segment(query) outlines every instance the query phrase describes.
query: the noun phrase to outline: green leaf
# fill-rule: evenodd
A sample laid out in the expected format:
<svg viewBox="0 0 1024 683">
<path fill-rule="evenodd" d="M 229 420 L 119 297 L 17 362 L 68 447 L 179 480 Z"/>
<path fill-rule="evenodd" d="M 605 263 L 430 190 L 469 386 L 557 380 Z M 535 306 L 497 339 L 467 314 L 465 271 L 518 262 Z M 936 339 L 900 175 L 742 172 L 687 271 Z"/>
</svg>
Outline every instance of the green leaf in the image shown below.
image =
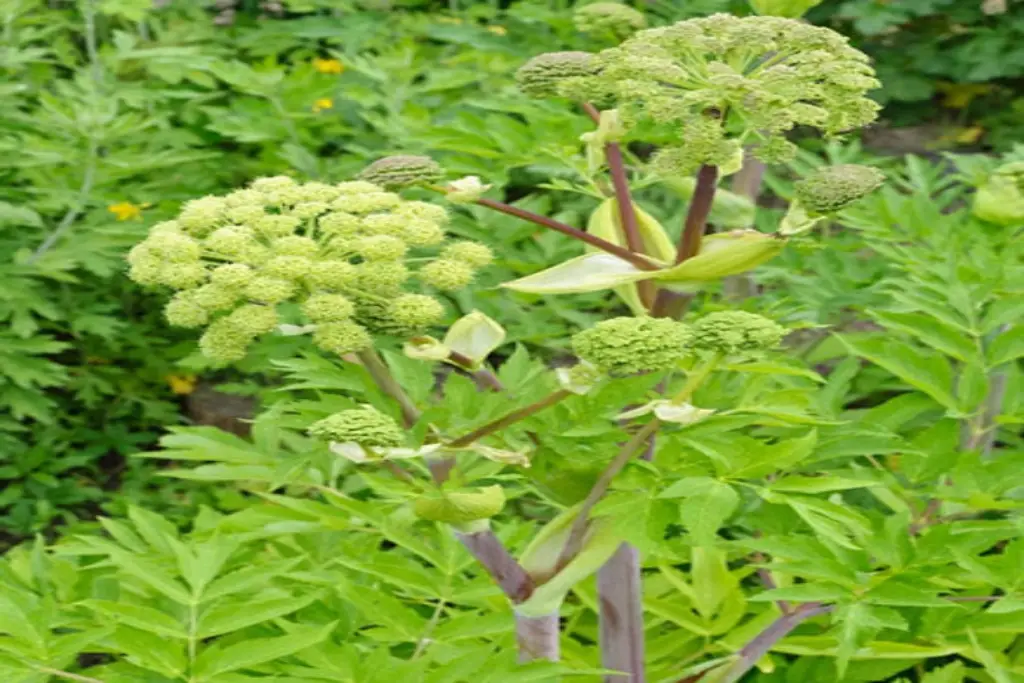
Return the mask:
<svg viewBox="0 0 1024 683">
<path fill-rule="evenodd" d="M 962 662 L 957 661 L 928 673 L 921 679 L 921 683 L 965 683 L 966 669 Z"/>
<path fill-rule="evenodd" d="M 870 589 L 862 598 L 868 602 L 880 605 L 929 607 L 960 608 L 960 606 L 947 600 L 942 599 L 937 596 L 938 588 L 930 591 L 908 582 L 892 579 Z"/>
<path fill-rule="evenodd" d="M 740 590 L 738 580 L 728 569 L 726 552 L 720 548 L 708 547 L 692 547 L 691 552 L 691 573 L 694 592 L 693 598 L 696 609 L 706 618 L 712 617 L 722 603 L 732 593 Z"/>
<path fill-rule="evenodd" d="M 225 646 L 217 644 L 203 651 L 196 660 L 194 672 L 201 680 L 210 678 L 218 674 L 246 668 L 283 658 L 324 641 L 336 627 L 337 621 L 321 626 L 297 627 L 290 634 L 272 638 L 256 638 Z"/>
<path fill-rule="evenodd" d="M 188 604 L 191 600 L 191 596 L 183 584 L 164 571 L 160 566 L 148 559 L 124 552 L 111 549 L 108 554 L 111 560 L 124 572 L 131 575 L 172 600 L 181 604 Z"/>
<path fill-rule="evenodd" d="M 750 601 L 759 602 L 774 601 L 811 602 L 832 602 L 850 598 L 851 592 L 847 589 L 834 584 L 818 582 L 807 582 L 799 584 L 767 590 L 750 597 Z"/>
<path fill-rule="evenodd" d="M 840 335 L 840 339 L 852 354 L 862 357 L 878 365 L 913 387 L 925 393 L 950 410 L 957 410 L 958 404 L 952 393 L 953 381 L 952 369 L 948 360 L 940 355 L 913 348 L 896 340 L 876 338 L 868 338 L 852 339 L 845 335 Z"/>
<path fill-rule="evenodd" d="M 165 613 L 154 608 L 139 604 L 123 603 L 105 600 L 90 599 L 79 603 L 87 608 L 91 609 L 116 621 L 157 635 L 183 639 L 188 637 L 187 632 L 178 620 Z"/>
<path fill-rule="evenodd" d="M 987 361 L 990 367 L 995 367 L 1012 361 L 1024 356 L 1024 326 L 1016 326 L 998 335 L 992 342 L 987 350 Z"/>
<path fill-rule="evenodd" d="M 176 640 L 169 640 L 149 632 L 123 626 L 117 629 L 111 638 L 115 646 L 127 656 L 128 661 L 142 667 L 177 679 L 183 675 L 188 665 L 188 661 L 185 652 L 185 644 Z"/>
<path fill-rule="evenodd" d="M 242 598 L 221 601 L 210 606 L 201 616 L 198 623 L 198 636 L 205 638 L 240 630 L 247 627 L 281 617 L 301 609 L 322 597 L 319 592 L 313 592 L 301 597 L 272 595 L 264 597 Z"/>
<path fill-rule="evenodd" d="M 981 663 L 988 674 L 990 674 L 996 683 L 1015 683 L 1013 675 L 1001 664 L 993 653 L 981 645 L 976 636 L 973 630 L 968 629 L 968 634 L 972 647 L 971 653 L 975 659 Z"/>
<path fill-rule="evenodd" d="M 714 479 L 703 477 L 681 479 L 658 496 L 662 498 L 681 497 L 686 499 L 679 506 L 681 521 L 693 537 L 692 542 L 697 545 L 713 545 L 717 539 L 717 532 L 735 511 L 739 504 L 739 494 L 729 485 Z"/>
<path fill-rule="evenodd" d="M 816 493 L 846 490 L 869 487 L 880 486 L 878 482 L 853 479 L 829 475 L 817 476 L 790 475 L 770 483 L 769 489 L 775 491 L 806 493 Z"/>
<path fill-rule="evenodd" d="M 965 362 L 978 355 L 978 347 L 969 336 L 964 334 L 962 330 L 950 326 L 930 316 L 918 313 L 883 311 L 872 311 L 871 315 L 881 324 L 890 329 L 902 332 L 936 350 Z"/>
</svg>

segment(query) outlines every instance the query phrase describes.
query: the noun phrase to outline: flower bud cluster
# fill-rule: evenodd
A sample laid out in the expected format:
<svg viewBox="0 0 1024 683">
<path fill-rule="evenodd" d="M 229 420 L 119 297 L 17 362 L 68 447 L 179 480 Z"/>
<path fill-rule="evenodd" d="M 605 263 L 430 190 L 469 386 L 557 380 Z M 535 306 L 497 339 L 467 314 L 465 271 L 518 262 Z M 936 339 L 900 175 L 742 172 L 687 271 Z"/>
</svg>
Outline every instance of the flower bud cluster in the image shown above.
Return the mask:
<svg viewBox="0 0 1024 683">
<path fill-rule="evenodd" d="M 778 346 L 786 332 L 784 328 L 772 320 L 760 315 L 743 311 L 723 311 L 705 315 L 693 324 L 691 345 L 693 349 L 728 355 L 765 351 Z"/>
<path fill-rule="evenodd" d="M 293 302 L 314 327 L 313 343 L 339 355 L 363 350 L 373 344 L 372 332 L 413 335 L 440 321 L 446 311 L 432 295 L 408 293 L 404 287 L 416 283 L 444 291 L 460 290 L 472 281 L 477 270 L 492 261 L 491 251 L 484 245 L 464 241 L 446 242 L 447 210 L 437 205 L 404 199 L 365 179 L 331 185 L 315 182 L 300 184 L 285 176 L 256 179 L 249 187 L 220 197 L 207 197 L 187 202 L 177 219 L 155 225 L 146 239 L 132 249 L 128 257 L 131 278 L 144 285 L 167 286 L 177 291 L 164 311 L 170 324 L 205 329 L 199 346 L 205 355 L 224 364 L 241 359 L 255 338 L 278 327 L 278 305 Z M 424 255 L 421 249 L 438 249 L 439 255 Z"/>
<path fill-rule="evenodd" d="M 843 209 L 880 187 L 884 180 L 884 174 L 875 168 L 853 164 L 843 164 L 832 166 L 822 167 L 794 185 L 795 193 L 805 210 L 815 214 L 826 214 L 835 212 Z"/>
<path fill-rule="evenodd" d="M 350 443 L 369 448 L 393 448 L 402 445 L 405 439 L 402 429 L 394 419 L 382 413 L 371 406 L 365 405 L 358 408 L 340 411 L 310 425 L 307 430 L 310 436 L 327 442 Z"/>
<path fill-rule="evenodd" d="M 532 96 L 558 96 L 606 103 L 620 111 L 624 125 L 666 145 L 657 162 L 663 173 L 686 174 L 703 164 L 726 165 L 738 155 L 742 140 L 760 142 L 753 152 L 767 162 L 778 163 L 792 157 L 796 149 L 784 139 L 785 134 L 798 125 L 815 128 L 830 136 L 866 125 L 875 119 L 879 106 L 865 95 L 879 85 L 866 55 L 850 46 L 846 38 L 829 29 L 781 17 L 740 17 L 718 14 L 637 32 L 619 46 L 591 56 L 576 58 L 577 69 L 568 69 L 569 62 L 554 55 L 542 55 L 525 64 L 517 75 L 522 92 Z"/>
<path fill-rule="evenodd" d="M 598 2 L 593 4 L 585 5 L 575 10 L 573 17 L 574 25 L 582 32 L 601 37 L 606 36 L 619 41 L 646 27 L 647 23 L 645 16 L 634 8 L 615 2 Z"/>
<path fill-rule="evenodd" d="M 577 356 L 601 371 L 611 375 L 628 375 L 670 369 L 689 354 L 690 330 L 686 325 L 670 319 L 646 317 L 619 317 L 599 322 L 593 327 L 578 333 L 572 337 L 572 345 Z"/>
</svg>

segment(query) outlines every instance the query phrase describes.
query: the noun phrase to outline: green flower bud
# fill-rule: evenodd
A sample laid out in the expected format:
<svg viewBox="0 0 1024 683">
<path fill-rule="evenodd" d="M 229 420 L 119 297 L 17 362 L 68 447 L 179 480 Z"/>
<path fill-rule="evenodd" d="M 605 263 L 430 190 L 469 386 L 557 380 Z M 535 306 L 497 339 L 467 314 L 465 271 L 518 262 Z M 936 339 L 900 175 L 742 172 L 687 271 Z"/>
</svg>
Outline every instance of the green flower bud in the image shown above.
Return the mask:
<svg viewBox="0 0 1024 683">
<path fill-rule="evenodd" d="M 475 268 L 483 267 L 488 265 L 493 261 L 494 255 L 490 248 L 480 243 L 466 241 L 464 242 L 458 242 L 448 245 L 441 253 L 441 258 L 444 259 L 464 262 Z"/>
<path fill-rule="evenodd" d="M 812 213 L 823 214 L 833 213 L 847 207 L 880 187 L 884 180 L 884 175 L 876 169 L 861 165 L 845 164 L 820 168 L 809 176 L 797 182 L 794 187 L 795 193 L 804 208 Z"/>
<path fill-rule="evenodd" d="M 1011 226 L 1024 224 L 1024 162 L 1011 162 L 998 167 L 986 181 L 979 187 L 974 199 L 972 210 L 973 214 L 982 220 L 1006 226 Z"/>
<path fill-rule="evenodd" d="M 241 189 L 232 192 L 224 197 L 225 203 L 228 207 L 235 207 L 252 206 L 259 207 L 261 211 L 265 200 L 263 193 L 254 189 Z"/>
<path fill-rule="evenodd" d="M 306 300 L 301 307 L 304 314 L 314 323 L 319 323 L 346 320 L 352 317 L 355 312 L 355 307 L 351 300 L 342 294 L 315 294 Z"/>
<path fill-rule="evenodd" d="M 753 154 L 759 160 L 767 164 L 783 164 L 792 161 L 796 156 L 798 147 L 780 135 L 769 137 L 754 149 Z"/>
<path fill-rule="evenodd" d="M 185 232 L 197 236 L 202 236 L 208 233 L 218 226 L 223 220 L 227 206 L 225 200 L 219 197 L 210 196 L 186 202 L 177 220 Z"/>
<path fill-rule="evenodd" d="M 357 268 L 346 261 L 334 260 L 313 262 L 305 276 L 306 281 L 312 288 L 333 290 L 342 289 L 355 282 L 357 275 Z"/>
<path fill-rule="evenodd" d="M 403 284 L 409 277 L 409 271 L 403 263 L 392 261 L 377 261 L 364 263 L 356 267 L 358 287 L 366 292 L 373 293 L 394 289 Z"/>
<path fill-rule="evenodd" d="M 185 235 L 168 231 L 163 231 L 151 235 L 137 247 L 163 262 L 174 263 L 194 263 L 200 259 L 201 251 L 200 245 L 196 241 Z"/>
<path fill-rule="evenodd" d="M 297 203 L 291 210 L 291 215 L 304 220 L 316 217 L 328 211 L 330 207 L 327 202 L 309 201 Z"/>
<path fill-rule="evenodd" d="M 591 328 L 578 333 L 572 337 L 573 349 L 578 356 L 603 371 L 615 375 L 626 375 L 670 369 L 688 354 L 688 345 L 691 337 L 689 329 L 681 323 L 668 319 L 644 317 L 620 317 L 602 321 Z"/>
<path fill-rule="evenodd" d="M 387 316 L 399 326 L 417 331 L 436 323 L 444 316 L 445 311 L 443 305 L 433 297 L 417 294 L 406 294 L 395 299 L 387 306 Z"/>
<path fill-rule="evenodd" d="M 416 515 L 425 520 L 457 525 L 490 518 L 500 513 L 504 507 L 506 500 L 502 486 L 495 485 L 487 487 L 458 491 L 440 492 L 435 495 L 422 496 L 414 500 L 413 509 Z"/>
<path fill-rule="evenodd" d="M 260 178 L 253 181 L 250 186 L 254 190 L 262 193 L 273 192 L 278 192 L 296 187 L 296 183 L 292 178 L 285 176 L 268 177 Z"/>
<path fill-rule="evenodd" d="M 397 206 L 402 202 L 398 194 L 380 191 L 358 194 L 343 194 L 331 203 L 331 209 L 360 215 L 389 210 Z"/>
<path fill-rule="evenodd" d="M 358 216 L 340 211 L 335 211 L 319 217 L 318 221 L 318 225 L 321 231 L 326 235 L 348 237 L 355 236 L 362 226 L 362 221 Z M 366 220 L 378 217 L 376 216 L 370 216 Z"/>
<path fill-rule="evenodd" d="M 228 208 L 225 215 L 228 220 L 235 224 L 252 225 L 256 224 L 262 218 L 267 215 L 262 206 L 256 205 L 241 205 Z"/>
<path fill-rule="evenodd" d="M 159 283 L 175 289 L 187 289 L 199 286 L 207 280 L 207 271 L 201 263 L 190 263 L 188 264 L 165 264 L 160 268 L 159 277 Z"/>
<path fill-rule="evenodd" d="M 472 282 L 475 274 L 474 268 L 467 262 L 447 259 L 438 259 L 427 264 L 420 269 L 417 274 L 421 281 L 442 291 L 454 291 L 464 288 Z"/>
<path fill-rule="evenodd" d="M 599 2 L 594 4 L 582 6 L 577 9 L 573 16 L 574 25 L 582 32 L 611 37 L 616 40 L 621 40 L 646 27 L 647 23 L 645 16 L 640 12 L 629 6 L 611 2 Z"/>
<path fill-rule="evenodd" d="M 407 201 L 394 209 L 393 214 L 404 218 L 417 219 L 423 220 L 441 226 L 446 225 L 450 217 L 448 211 L 442 206 L 421 201 Z"/>
<path fill-rule="evenodd" d="M 358 180 L 339 183 L 335 187 L 339 194 L 348 195 L 380 192 L 382 188 L 369 182 Z"/>
<path fill-rule="evenodd" d="M 223 287 L 239 289 L 243 288 L 251 281 L 254 276 L 252 269 L 247 265 L 236 263 L 232 263 L 219 266 L 213 269 L 210 275 L 210 281 L 214 284 Z"/>
<path fill-rule="evenodd" d="M 267 215 L 255 221 L 252 225 L 253 229 L 259 234 L 271 239 L 280 238 L 291 235 L 297 227 L 301 224 L 301 220 L 297 216 L 279 215 Z"/>
<path fill-rule="evenodd" d="M 529 97 L 536 98 L 556 97 L 560 95 L 560 87 L 566 79 L 593 76 L 600 70 L 594 55 L 589 52 L 557 52 L 541 54 L 530 59 L 516 72 L 515 77 L 519 90 Z"/>
<path fill-rule="evenodd" d="M 312 239 L 308 237 L 295 235 L 291 235 L 275 240 L 272 245 L 272 249 L 275 254 L 283 256 L 296 256 L 311 257 L 317 254 L 318 250 L 318 244 Z"/>
<path fill-rule="evenodd" d="M 222 286 L 214 284 L 207 284 L 195 290 L 193 300 L 199 305 L 209 311 L 222 311 L 232 308 L 241 296 L 241 292 L 237 289 Z"/>
<path fill-rule="evenodd" d="M 202 354 L 208 358 L 220 363 L 228 363 L 237 361 L 244 358 L 253 339 L 253 335 L 228 316 L 214 321 L 206 330 L 200 339 L 199 344 Z"/>
<path fill-rule="evenodd" d="M 705 315 L 692 325 L 692 346 L 698 349 L 716 352 L 727 355 L 748 352 L 762 351 L 776 347 L 786 333 L 786 329 L 773 321 L 760 315 L 743 311 L 724 311 Z"/>
<path fill-rule="evenodd" d="M 392 448 L 400 446 L 405 442 L 404 432 L 395 420 L 371 406 L 365 405 L 359 408 L 340 411 L 310 425 L 307 432 L 312 437 L 324 441 L 340 443 L 353 443 L 369 448 Z"/>
<path fill-rule="evenodd" d="M 436 223 L 425 220 L 417 220 L 413 219 L 406 223 L 402 232 L 399 236 L 412 247 L 425 247 L 434 246 L 443 242 L 445 236 L 443 228 Z"/>
<path fill-rule="evenodd" d="M 195 290 L 180 292 L 175 295 L 167 305 L 164 312 L 167 322 L 175 327 L 194 328 L 205 325 L 209 320 L 209 311 L 195 301 Z"/>
<path fill-rule="evenodd" d="M 406 244 L 399 238 L 386 235 L 376 235 L 358 239 L 354 245 L 355 250 L 367 261 L 395 261 L 400 260 L 404 257 L 407 250 Z"/>
<path fill-rule="evenodd" d="M 364 327 L 354 322 L 346 321 L 318 324 L 313 333 L 313 343 L 320 348 L 338 355 L 344 355 L 361 351 L 372 346 L 372 339 Z"/>
<path fill-rule="evenodd" d="M 228 226 L 217 230 L 207 237 L 203 244 L 205 249 L 215 254 L 230 258 L 237 258 L 258 245 L 251 230 L 241 226 Z"/>
<path fill-rule="evenodd" d="M 261 274 L 286 280 L 298 280 L 307 276 L 312 266 L 313 262 L 308 258 L 300 256 L 278 256 L 272 258 L 263 265 L 261 270 Z"/>
<path fill-rule="evenodd" d="M 276 310 L 271 306 L 252 304 L 246 304 L 238 308 L 227 316 L 235 328 L 253 337 L 271 332 L 276 328 L 279 322 L 279 317 Z"/>
<path fill-rule="evenodd" d="M 152 257 L 144 259 L 137 258 L 131 264 L 128 275 L 131 280 L 145 286 L 150 286 L 162 284 L 161 276 L 163 271 L 163 266 L 160 261 Z"/>
<path fill-rule="evenodd" d="M 264 303 L 278 303 L 289 299 L 296 291 L 295 285 L 292 281 L 271 277 L 259 276 L 254 278 L 244 289 L 245 296 L 254 301 Z"/>
<path fill-rule="evenodd" d="M 358 176 L 363 179 L 388 190 L 400 189 L 405 187 L 436 183 L 443 177 L 444 171 L 438 163 L 429 157 L 410 155 L 396 155 L 382 158 L 370 164 Z"/>
<path fill-rule="evenodd" d="M 338 188 L 324 183 L 316 182 L 310 182 L 302 185 L 298 188 L 300 201 L 306 202 L 329 203 L 338 197 L 340 193 Z"/>
</svg>

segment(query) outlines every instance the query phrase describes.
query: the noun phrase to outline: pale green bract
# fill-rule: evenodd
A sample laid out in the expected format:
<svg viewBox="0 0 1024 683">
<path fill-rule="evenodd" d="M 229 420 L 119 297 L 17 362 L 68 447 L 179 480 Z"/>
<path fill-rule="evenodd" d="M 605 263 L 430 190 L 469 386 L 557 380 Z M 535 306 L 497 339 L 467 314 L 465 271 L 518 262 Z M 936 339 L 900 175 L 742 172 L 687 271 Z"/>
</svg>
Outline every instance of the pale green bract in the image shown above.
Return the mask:
<svg viewBox="0 0 1024 683">
<path fill-rule="evenodd" d="M 143 285 L 163 285 L 179 291 L 165 308 L 169 323 L 186 327 L 207 327 L 199 343 L 203 354 L 220 363 L 241 360 L 256 337 L 271 332 L 282 322 L 290 329 L 309 321 L 314 345 L 340 355 L 364 350 L 373 344 L 373 334 L 417 335 L 444 318 L 443 303 L 427 293 L 405 291 L 410 283 L 450 292 L 470 284 L 477 270 L 493 259 L 488 247 L 464 240 L 445 244 L 446 209 L 432 204 L 407 200 L 363 179 L 331 185 L 317 182 L 300 184 L 284 176 L 257 179 L 248 187 L 221 197 L 206 197 L 186 203 L 177 220 L 160 223 L 129 253 L 130 277 Z M 433 176 L 439 167 L 426 157 L 394 157 L 378 162 L 371 175 L 390 185 L 406 183 L 412 171 Z M 294 302 L 306 320 L 279 320 L 279 306 Z M 441 257 L 425 256 L 421 249 L 440 248 Z M 394 159 L 406 161 L 402 169 Z"/>
</svg>

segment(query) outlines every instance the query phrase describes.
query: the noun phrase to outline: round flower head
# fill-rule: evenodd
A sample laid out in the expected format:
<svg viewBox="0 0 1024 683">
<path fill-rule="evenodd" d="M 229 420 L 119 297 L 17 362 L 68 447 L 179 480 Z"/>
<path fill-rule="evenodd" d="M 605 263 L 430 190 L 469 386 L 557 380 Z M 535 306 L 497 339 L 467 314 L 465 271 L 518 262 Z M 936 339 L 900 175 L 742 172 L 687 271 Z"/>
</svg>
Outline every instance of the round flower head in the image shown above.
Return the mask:
<svg viewBox="0 0 1024 683">
<path fill-rule="evenodd" d="M 426 265 L 418 271 L 418 276 L 421 281 L 442 291 L 452 291 L 460 289 L 468 285 L 473 279 L 475 272 L 474 267 L 465 261 L 442 258 Z"/>
<path fill-rule="evenodd" d="M 294 256 L 312 257 L 317 253 L 319 248 L 317 243 L 309 237 L 294 235 L 275 240 L 272 244 L 272 249 L 275 254 Z"/>
<path fill-rule="evenodd" d="M 594 54 L 584 52 L 574 51 L 546 53 L 532 58 L 519 68 L 515 75 L 516 82 L 520 91 L 532 98 L 542 98 L 562 96 L 560 85 L 567 79 L 590 77 L 597 73 L 598 67 Z"/>
<path fill-rule="evenodd" d="M 187 202 L 177 220 L 183 229 L 191 235 L 202 236 L 213 230 L 222 221 L 228 205 L 222 197 L 206 197 Z"/>
<path fill-rule="evenodd" d="M 313 333 L 313 343 L 321 349 L 340 355 L 359 352 L 372 346 L 373 340 L 365 328 L 357 323 L 350 321 L 339 321 L 320 324 L 319 323 Z"/>
<path fill-rule="evenodd" d="M 209 321 L 209 311 L 196 301 L 194 290 L 180 292 L 169 302 L 164 311 L 165 316 L 169 324 L 179 327 L 192 328 L 203 326 Z"/>
<path fill-rule="evenodd" d="M 444 174 L 442 167 L 430 157 L 410 155 L 396 155 L 382 158 L 370 164 L 359 174 L 359 178 L 372 183 L 388 190 L 400 189 L 405 187 L 435 183 L 441 180 Z"/>
<path fill-rule="evenodd" d="M 340 290 L 350 285 L 356 280 L 357 270 L 355 266 L 346 261 L 336 260 L 326 260 L 312 263 L 305 275 L 306 281 L 314 288 L 333 290 Z"/>
<path fill-rule="evenodd" d="M 438 322 L 444 316 L 444 307 L 439 301 L 429 296 L 417 294 L 407 294 L 399 297 L 391 302 L 387 308 L 388 317 L 400 326 L 416 330 L 429 326 Z"/>
<path fill-rule="evenodd" d="M 795 183 L 795 192 L 803 207 L 812 213 L 825 214 L 834 212 L 845 208 L 880 187 L 884 180 L 884 175 L 875 168 L 852 164 L 846 164 L 819 168 L 809 176 Z"/>
<path fill-rule="evenodd" d="M 361 238 L 355 243 L 354 248 L 366 261 L 397 261 L 403 258 L 407 250 L 407 244 L 397 237 L 386 235 L 375 235 Z"/>
<path fill-rule="evenodd" d="M 692 325 L 692 347 L 727 355 L 748 352 L 762 351 L 776 347 L 786 333 L 786 329 L 764 316 L 743 311 L 725 311 L 705 315 Z"/>
<path fill-rule="evenodd" d="M 359 408 L 340 411 L 310 425 L 307 431 L 310 436 L 325 441 L 339 443 L 353 443 L 369 448 L 393 448 L 402 445 L 405 440 L 403 431 L 395 420 L 370 406 L 363 406 Z"/>
<path fill-rule="evenodd" d="M 203 355 L 219 363 L 228 363 L 240 360 L 245 357 L 248 347 L 253 340 L 254 335 L 246 329 L 246 325 L 241 325 L 238 320 L 229 316 L 217 319 L 208 327 L 200 339 L 199 345 Z"/>
<path fill-rule="evenodd" d="M 573 349 L 580 358 L 608 374 L 623 375 L 657 371 L 672 368 L 687 355 L 690 332 L 686 326 L 674 320 L 648 317 L 620 317 L 601 322 L 573 336 L 572 341 Z"/>
<path fill-rule="evenodd" d="M 253 279 L 253 270 L 246 264 L 232 263 L 216 267 L 211 271 L 210 275 L 211 283 L 220 286 L 230 288 L 243 288 Z"/>
<path fill-rule="evenodd" d="M 874 120 L 879 106 L 865 96 L 867 91 L 879 86 L 865 54 L 849 46 L 847 39 L 832 30 L 781 17 L 738 17 L 718 13 L 710 17 L 686 20 L 670 26 L 639 31 L 620 45 L 597 54 L 592 75 L 570 77 L 557 87 L 561 94 L 597 92 L 617 110 L 628 130 L 641 126 L 654 140 L 674 151 L 663 151 L 664 159 L 672 159 L 674 172 L 689 172 L 702 164 L 726 165 L 734 158 L 742 136 L 749 142 L 761 142 L 754 154 L 764 149 L 777 158 L 782 136 L 797 125 L 815 127 L 829 136 L 866 125 Z"/>
<path fill-rule="evenodd" d="M 309 320 L 316 323 L 347 320 L 355 313 L 355 307 L 351 300 L 342 294 L 316 294 L 307 299 L 302 305 L 302 310 Z"/>
<path fill-rule="evenodd" d="M 260 334 L 265 334 L 271 332 L 277 327 L 279 320 L 275 307 L 270 306 L 251 304 L 247 304 L 237 308 L 226 317 L 238 329 L 254 337 Z"/>
<path fill-rule="evenodd" d="M 489 265 L 493 260 L 493 253 L 490 248 L 485 245 L 479 243 L 466 241 L 464 242 L 458 242 L 448 245 L 441 253 L 441 258 L 443 259 L 463 262 L 475 268 Z"/>
<path fill-rule="evenodd" d="M 640 12 L 629 6 L 613 2 L 600 2 L 579 7 L 573 15 L 573 20 L 577 30 L 599 36 L 607 36 L 615 40 L 621 40 L 646 27 L 647 23 L 644 15 Z"/>
</svg>

